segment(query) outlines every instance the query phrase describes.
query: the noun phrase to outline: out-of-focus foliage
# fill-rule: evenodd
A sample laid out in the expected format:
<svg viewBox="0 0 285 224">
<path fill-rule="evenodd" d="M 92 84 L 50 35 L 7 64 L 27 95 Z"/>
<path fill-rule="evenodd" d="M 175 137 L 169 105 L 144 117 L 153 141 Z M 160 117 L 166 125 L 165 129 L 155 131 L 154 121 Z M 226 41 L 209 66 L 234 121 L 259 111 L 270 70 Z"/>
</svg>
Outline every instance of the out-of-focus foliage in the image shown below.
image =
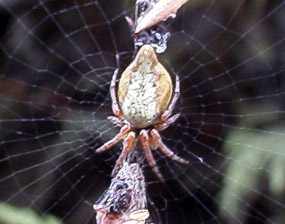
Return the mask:
<svg viewBox="0 0 285 224">
<path fill-rule="evenodd" d="M 262 217 L 265 224 L 267 217 L 279 224 L 284 222 L 285 218 L 277 203 L 284 203 L 284 125 L 281 111 L 285 111 L 284 99 L 285 85 L 284 73 L 285 51 L 284 42 L 285 22 L 283 0 L 227 0 L 191 0 L 179 10 L 176 18 L 169 23 L 170 38 L 166 52 L 158 56 L 170 72 L 178 74 L 181 80 L 181 94 L 176 109 L 182 116 L 170 127 L 161 134 L 177 152 L 195 156 L 186 170 L 166 159 L 160 159 L 158 163 L 162 172 L 172 179 L 164 186 L 157 182 L 149 182 L 148 193 L 153 200 L 158 211 L 171 223 L 188 220 L 199 220 L 195 224 L 213 219 L 221 224 L 221 216 L 230 224 L 235 220 L 245 224 L 256 224 L 249 217 Z M 1 45 L 0 58 L 0 132 L 0 176 L 5 178 L 0 184 L 0 200 L 10 202 L 18 207 L 31 207 L 25 211 L 4 205 L 4 215 L 17 214 L 33 216 L 41 223 L 46 218 L 40 218 L 31 210 L 47 211 L 73 224 L 94 223 L 92 206 L 83 202 L 95 202 L 108 185 L 111 170 L 119 151 L 119 146 L 99 156 L 94 154 L 94 148 L 114 136 L 118 130 L 105 117 L 112 115 L 110 98 L 108 94 L 112 72 L 117 66 L 115 56 L 120 53 L 120 71 L 131 62 L 134 51 L 132 38 L 124 16 L 134 16 L 134 1 L 126 0 L 105 1 L 87 0 L 43 0 L 39 1 L 25 0 L 0 0 L 0 41 Z M 220 203 L 214 203 L 217 193 Z M 7 11 L 3 5 L 8 6 L 13 13 Z M 201 203 L 205 206 L 197 212 Z M 203 158 L 203 164 L 197 158 Z M 212 217 L 207 209 L 212 210 Z M 263 212 L 256 214 L 256 210 Z"/>
<path fill-rule="evenodd" d="M 285 126 L 284 121 L 273 127 L 267 125 L 278 117 L 271 112 L 262 114 L 262 105 L 259 108 L 259 116 L 252 116 L 248 113 L 249 116 L 244 117 L 236 129 L 230 132 L 224 145 L 223 149 L 229 157 L 228 166 L 226 170 L 225 177 L 223 181 L 224 185 L 219 194 L 219 209 L 222 217 L 226 219 L 229 223 L 247 223 L 248 215 L 254 206 L 263 206 L 266 211 L 271 211 L 273 223 L 284 224 L 285 216 L 284 210 L 279 208 L 276 204 L 285 204 Z M 261 125 L 265 123 L 265 127 L 258 132 L 254 129 L 257 125 Z M 268 217 L 264 216 L 265 221 Z M 268 108 L 263 109 L 268 110 Z"/>
<path fill-rule="evenodd" d="M 3 224 L 62 224 L 64 223 L 54 216 L 49 215 L 43 216 L 38 215 L 34 210 L 27 208 L 18 208 L 14 206 L 12 206 L 6 203 L 0 203 L 0 223 Z"/>
</svg>

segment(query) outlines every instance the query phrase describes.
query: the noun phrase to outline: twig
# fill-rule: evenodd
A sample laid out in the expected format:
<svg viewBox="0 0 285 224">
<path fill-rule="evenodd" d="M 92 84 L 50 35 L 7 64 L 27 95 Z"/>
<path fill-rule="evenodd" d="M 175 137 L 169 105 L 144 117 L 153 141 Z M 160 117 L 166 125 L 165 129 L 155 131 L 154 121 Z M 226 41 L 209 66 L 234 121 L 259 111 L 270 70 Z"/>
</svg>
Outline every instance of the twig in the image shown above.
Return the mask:
<svg viewBox="0 0 285 224">
<path fill-rule="evenodd" d="M 145 181 L 140 165 L 137 163 L 131 163 L 130 164 L 128 160 L 124 162 L 122 167 L 117 174 L 112 180 L 109 188 L 104 194 L 101 200 L 97 201 L 93 206 L 97 213 L 96 218 L 97 224 L 145 224 L 149 216 L 149 212 L 147 208 Z"/>
<path fill-rule="evenodd" d="M 160 22 L 165 20 L 172 15 L 176 13 L 179 8 L 185 3 L 189 0 L 160 0 L 149 8 L 140 16 L 137 19 L 136 29 L 135 29 L 134 33 L 138 33 L 150 27 L 159 23 Z"/>
</svg>

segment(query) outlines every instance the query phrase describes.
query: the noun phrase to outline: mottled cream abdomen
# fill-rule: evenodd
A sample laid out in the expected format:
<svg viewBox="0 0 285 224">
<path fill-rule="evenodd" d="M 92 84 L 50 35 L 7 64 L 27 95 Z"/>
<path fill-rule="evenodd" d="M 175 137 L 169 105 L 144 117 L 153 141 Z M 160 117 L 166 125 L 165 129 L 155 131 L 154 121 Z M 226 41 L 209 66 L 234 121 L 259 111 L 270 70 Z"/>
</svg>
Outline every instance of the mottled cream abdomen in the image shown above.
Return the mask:
<svg viewBox="0 0 285 224">
<path fill-rule="evenodd" d="M 150 126 L 167 108 L 172 95 L 172 81 L 169 74 L 163 66 L 158 61 L 155 53 L 153 49 L 150 45 L 144 45 L 138 53 L 135 59 L 124 72 L 121 77 L 118 88 L 118 98 L 120 107 L 126 119 L 136 128 L 144 128 Z"/>
</svg>

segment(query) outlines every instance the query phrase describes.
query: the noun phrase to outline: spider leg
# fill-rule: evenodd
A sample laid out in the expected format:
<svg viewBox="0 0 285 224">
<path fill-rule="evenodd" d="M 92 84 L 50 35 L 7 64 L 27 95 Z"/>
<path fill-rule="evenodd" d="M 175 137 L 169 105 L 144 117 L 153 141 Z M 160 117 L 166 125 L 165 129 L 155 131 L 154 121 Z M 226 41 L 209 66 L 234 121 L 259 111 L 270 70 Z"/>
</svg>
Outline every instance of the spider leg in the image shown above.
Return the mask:
<svg viewBox="0 0 285 224">
<path fill-rule="evenodd" d="M 169 105 L 167 110 L 164 111 L 160 118 L 161 123 L 162 122 L 166 120 L 172 113 L 174 107 L 180 94 L 180 81 L 178 75 L 175 76 L 176 78 L 175 88 L 172 99 Z"/>
<path fill-rule="evenodd" d="M 123 145 L 123 149 L 119 157 L 116 162 L 115 166 L 114 167 L 111 175 L 114 176 L 122 163 L 123 163 L 123 160 L 127 157 L 129 153 L 133 148 L 133 144 L 136 137 L 136 136 L 135 132 L 131 131 L 127 136 L 124 141 Z"/>
<path fill-rule="evenodd" d="M 161 138 L 160 135 L 157 130 L 153 129 L 150 132 L 150 134 L 152 138 L 154 144 L 158 146 L 164 155 L 180 163 L 187 164 L 190 162 L 182 158 L 174 154 L 174 152 L 172 151 L 163 143 Z"/>
<path fill-rule="evenodd" d="M 121 128 L 119 133 L 110 140 L 108 141 L 100 147 L 97 150 L 96 148 L 96 153 L 104 151 L 108 149 L 114 145 L 118 142 L 123 138 L 124 138 L 125 135 L 128 134 L 128 133 L 131 129 L 132 128 L 128 125 L 126 125 Z"/>
<path fill-rule="evenodd" d="M 158 169 L 154 158 L 150 149 L 149 141 L 149 137 L 147 131 L 143 129 L 144 130 L 141 130 L 139 135 L 140 139 L 140 141 L 143 151 L 145 155 L 146 160 L 148 164 L 155 174 L 159 179 L 162 182 L 164 182 L 164 179 L 162 175 Z"/>
<path fill-rule="evenodd" d="M 161 131 L 165 129 L 171 124 L 177 120 L 180 115 L 181 114 L 177 114 L 173 116 L 163 122 L 163 123 L 155 125 L 154 127 L 157 131 Z"/>
<path fill-rule="evenodd" d="M 118 72 L 118 70 L 117 68 L 114 72 L 111 82 L 110 87 L 110 92 L 112 103 L 112 110 L 114 115 L 118 117 L 122 117 L 122 114 L 117 101 L 116 92 L 116 80 Z"/>
<path fill-rule="evenodd" d="M 115 125 L 120 127 L 124 127 L 122 126 L 126 125 L 126 123 L 123 119 L 113 116 L 108 116 L 107 119 Z"/>
</svg>

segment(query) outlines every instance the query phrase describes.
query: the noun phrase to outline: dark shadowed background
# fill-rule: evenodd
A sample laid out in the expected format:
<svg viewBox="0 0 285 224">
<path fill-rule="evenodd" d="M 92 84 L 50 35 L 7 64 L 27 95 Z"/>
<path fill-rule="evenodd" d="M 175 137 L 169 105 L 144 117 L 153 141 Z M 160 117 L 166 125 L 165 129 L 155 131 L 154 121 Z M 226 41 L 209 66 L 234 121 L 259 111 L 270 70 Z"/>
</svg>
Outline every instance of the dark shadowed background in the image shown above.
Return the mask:
<svg viewBox="0 0 285 224">
<path fill-rule="evenodd" d="M 173 74 L 178 74 L 181 80 L 181 95 L 174 112 L 181 112 L 180 118 L 161 134 L 165 143 L 180 156 L 190 161 L 188 167 L 171 161 L 158 152 L 153 153 L 160 169 L 166 179 L 166 186 L 160 183 L 146 164 L 143 165 L 146 178 L 149 206 L 154 223 L 167 224 L 199 224 L 226 223 L 264 224 L 271 223 L 284 224 L 285 216 L 285 101 L 284 97 L 285 85 L 284 73 L 285 47 L 285 2 L 280 0 L 225 1 L 211 0 L 191 0 L 180 10 L 175 18 L 166 24 L 171 35 L 166 52 L 158 56 L 162 64 Z M 113 71 L 118 67 L 121 73 L 132 60 L 134 54 L 133 41 L 124 16 L 134 17 L 134 1 L 88 0 L 0 0 L 0 214 L 0 223 L 7 224 L 36 223 L 40 224 L 53 223 L 91 224 L 96 222 L 92 205 L 108 187 L 111 179 L 110 174 L 121 148 L 121 143 L 104 153 L 95 154 L 94 150 L 117 133 L 118 129 L 108 122 L 106 117 L 112 114 L 109 87 Z"/>
</svg>

